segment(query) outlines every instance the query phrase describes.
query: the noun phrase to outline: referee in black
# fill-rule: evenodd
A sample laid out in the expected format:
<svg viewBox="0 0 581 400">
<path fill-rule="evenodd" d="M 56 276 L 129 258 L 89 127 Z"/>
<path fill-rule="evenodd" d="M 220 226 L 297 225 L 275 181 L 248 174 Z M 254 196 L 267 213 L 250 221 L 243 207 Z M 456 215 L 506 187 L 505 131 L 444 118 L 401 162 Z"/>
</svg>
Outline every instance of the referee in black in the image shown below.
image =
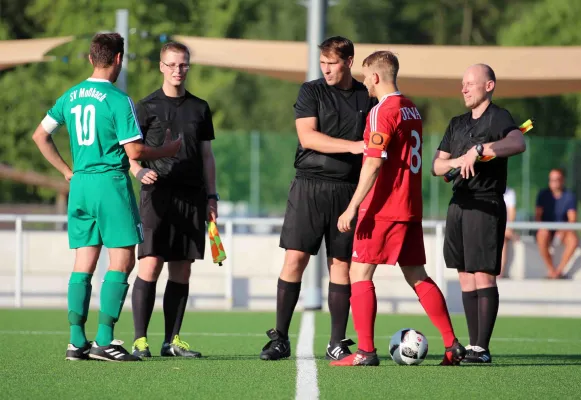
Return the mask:
<svg viewBox="0 0 581 400">
<path fill-rule="evenodd" d="M 463 76 L 462 91 L 466 107 L 470 109 L 468 113 L 452 118 L 433 160 L 432 174 L 440 177 L 453 168 L 461 168 L 461 173 L 455 180 L 447 215 L 444 247 L 443 251 L 447 267 L 458 270 L 464 308 L 469 332 L 470 344 L 468 354 L 464 361 L 470 363 L 492 363 L 489 345 L 499 307 L 499 296 L 496 279 L 501 269 L 501 259 L 507 215 L 503 197 L 507 182 L 507 158 L 525 151 L 526 145 L 522 134 L 508 111 L 491 102 L 496 83 L 495 73 L 489 65 L 477 64 L 468 68 Z M 494 160 L 484 163 L 475 163 L 478 156 L 497 156 Z"/>
<path fill-rule="evenodd" d="M 270 340 L 262 350 L 260 358 L 264 360 L 277 360 L 291 356 L 291 350 L 288 332 L 293 313 L 299 297 L 302 276 L 311 255 L 317 255 L 324 237 L 326 245 L 330 280 L 328 292 L 328 302 L 332 323 L 331 337 L 327 349 L 327 359 L 338 360 L 352 353 L 347 347 L 355 342 L 345 338 L 350 305 L 350 293 L 349 270 L 354 233 L 340 233 L 337 228 L 337 220 L 349 203 L 356 188 L 362 164 L 363 136 L 367 114 L 377 102 L 374 98 L 370 98 L 364 85 L 353 78 L 351 72 L 354 55 L 354 44 L 348 39 L 336 36 L 325 40 L 320 46 L 320 64 L 324 78 L 304 83 L 301 87 L 294 108 L 299 142 L 295 158 L 296 175 L 290 186 L 286 212 L 279 245 L 286 250 L 283 267 L 278 282 L 276 328 L 266 332 Z"/>
<path fill-rule="evenodd" d="M 140 213 L 143 225 L 144 242 L 138 246 L 138 275 L 133 286 L 132 301 L 135 335 L 132 354 L 141 357 L 151 357 L 147 336 L 147 329 L 153 310 L 156 294 L 156 284 L 164 263 L 168 263 L 168 279 L 163 300 L 163 307 L 165 322 L 165 337 L 161 349 L 161 356 L 201 357 L 200 353 L 192 350 L 187 343 L 180 339 L 179 334 L 188 300 L 191 265 L 195 260 L 204 258 L 206 231 L 206 220 L 217 218 L 217 202 L 219 198 L 216 192 L 215 175 L 215 162 L 211 144 L 214 134 L 211 112 L 207 102 L 186 91 L 185 83 L 189 67 L 190 52 L 185 45 L 173 41 L 164 45 L 160 52 L 160 70 L 163 75 L 163 86 L 139 102 L 137 106 L 137 115 L 145 142 L 152 147 L 162 144 L 166 130 L 170 130 L 173 137 L 183 135 L 183 145 L 176 156 L 140 164 L 133 162 L 130 170 L 142 184 L 140 200 Z"/>
</svg>

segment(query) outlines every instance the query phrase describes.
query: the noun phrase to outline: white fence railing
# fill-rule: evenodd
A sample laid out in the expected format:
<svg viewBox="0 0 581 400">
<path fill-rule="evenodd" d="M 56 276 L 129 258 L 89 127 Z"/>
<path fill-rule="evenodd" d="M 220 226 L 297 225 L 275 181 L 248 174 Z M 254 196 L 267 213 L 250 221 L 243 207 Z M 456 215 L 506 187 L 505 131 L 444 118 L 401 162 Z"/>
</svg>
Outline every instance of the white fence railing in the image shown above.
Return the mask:
<svg viewBox="0 0 581 400">
<path fill-rule="evenodd" d="M 14 305 L 18 308 L 22 307 L 22 297 L 24 264 L 23 223 L 67 223 L 67 215 L 36 215 L 0 214 L 0 222 L 13 222 L 15 226 L 15 252 L 16 256 L 14 262 Z M 257 227 L 261 226 L 282 227 L 283 218 L 221 218 L 218 224 L 221 228 L 225 249 L 232 249 L 235 237 L 234 232 L 236 226 L 246 226 Z M 444 237 L 445 221 L 427 220 L 422 223 L 424 228 L 435 229 L 436 248 L 439 254 L 436 258 L 435 265 L 435 281 L 442 288 L 445 282 L 444 274 L 445 268 L 442 252 Z M 558 230 L 581 230 L 581 223 L 519 222 L 509 222 L 508 227 L 517 230 L 535 230 L 539 229 Z M 235 256 L 231 252 L 228 257 L 228 262 L 224 262 L 225 286 L 225 292 L 224 297 L 229 308 L 232 304 L 233 288 L 233 269 L 236 262 Z"/>
</svg>

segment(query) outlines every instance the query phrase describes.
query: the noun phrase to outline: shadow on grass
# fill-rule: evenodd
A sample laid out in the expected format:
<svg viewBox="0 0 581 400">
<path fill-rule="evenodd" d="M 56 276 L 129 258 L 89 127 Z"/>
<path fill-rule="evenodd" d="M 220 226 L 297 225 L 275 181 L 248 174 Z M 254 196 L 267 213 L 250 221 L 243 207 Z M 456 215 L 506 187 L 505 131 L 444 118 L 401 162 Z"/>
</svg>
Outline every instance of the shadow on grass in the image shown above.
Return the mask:
<svg viewBox="0 0 581 400">
<path fill-rule="evenodd" d="M 143 360 L 147 362 L 180 361 L 187 362 L 219 361 L 236 361 L 259 360 L 259 357 L 256 353 L 251 355 L 205 355 L 201 357 L 197 358 L 173 357 L 166 357 L 156 356 Z M 294 361 L 294 358 L 289 359 Z"/>
<path fill-rule="evenodd" d="M 522 366 L 574 366 L 576 365 L 581 366 L 581 355 L 571 354 L 502 354 L 494 355 L 493 353 L 493 363 L 491 366 L 501 367 Z M 495 360 L 499 362 L 495 364 Z"/>
<path fill-rule="evenodd" d="M 505 368 L 509 367 L 526 366 L 573 366 L 577 365 L 581 366 L 581 355 L 537 354 L 493 354 L 493 364 L 474 364 L 462 363 L 461 367 L 486 367 Z M 159 362 L 172 361 L 193 362 L 216 361 L 238 361 L 259 360 L 258 354 L 242 354 L 240 355 L 207 355 L 200 358 L 180 358 L 155 356 L 144 360 L 146 362 Z M 380 356 L 380 366 L 391 367 L 399 367 L 390 357 Z M 323 356 L 316 356 L 313 358 L 303 358 L 303 360 L 314 360 L 321 363 L 330 362 Z M 442 357 L 435 355 L 426 357 L 426 361 L 440 361 Z M 277 361 L 282 363 L 295 362 L 297 357 L 293 356 L 287 359 Z M 438 365 L 422 363 L 420 367 L 438 367 Z"/>
</svg>

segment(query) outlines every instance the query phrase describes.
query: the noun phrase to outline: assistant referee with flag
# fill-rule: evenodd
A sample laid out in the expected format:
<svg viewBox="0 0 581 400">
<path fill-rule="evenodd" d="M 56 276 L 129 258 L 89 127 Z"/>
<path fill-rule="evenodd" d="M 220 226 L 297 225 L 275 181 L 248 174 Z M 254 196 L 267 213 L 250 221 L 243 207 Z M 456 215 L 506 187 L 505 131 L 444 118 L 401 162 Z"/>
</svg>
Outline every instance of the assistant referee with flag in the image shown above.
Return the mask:
<svg viewBox="0 0 581 400">
<path fill-rule="evenodd" d="M 147 335 L 147 330 L 155 302 L 157 281 L 164 263 L 168 262 L 168 279 L 163 300 L 165 327 L 165 337 L 160 350 L 161 356 L 201 357 L 200 353 L 191 349 L 189 344 L 180 339 L 179 333 L 188 301 L 191 264 L 198 259 L 204 259 L 206 238 L 206 220 L 215 221 L 217 217 L 217 203 L 215 162 L 211 144 L 214 134 L 211 111 L 207 102 L 193 95 L 185 89 L 185 83 L 190 66 L 190 53 L 185 45 L 171 41 L 163 46 L 160 53 L 160 70 L 163 75 L 163 86 L 137 103 L 137 116 L 146 143 L 154 147 L 169 129 L 174 136 L 181 134 L 183 138 L 182 148 L 175 157 L 139 164 L 133 161 L 130 171 L 144 184 L 141 188 L 140 213 L 143 224 L 144 242 L 138 247 L 139 269 L 133 288 L 132 300 L 135 334 L 133 354 L 142 358 L 151 357 Z"/>
<path fill-rule="evenodd" d="M 526 145 L 522 134 L 508 111 L 492 103 L 492 97 L 496 84 L 495 73 L 489 65 L 477 64 L 467 68 L 463 78 L 462 89 L 465 105 L 471 111 L 452 119 L 433 159 L 432 174 L 441 177 L 454 168 L 460 168 L 462 173 L 454 180 L 453 195 L 448 208 L 444 247 L 444 256 L 447 267 L 457 269 L 470 339 L 470 345 L 464 363 L 492 363 L 489 345 L 499 307 L 499 296 L 496 279 L 501 269 L 501 259 L 506 223 L 506 208 L 503 198 L 507 182 L 507 158 L 525 151 Z M 484 163 L 476 163 L 478 156 L 496 156 L 494 160 Z"/>
</svg>

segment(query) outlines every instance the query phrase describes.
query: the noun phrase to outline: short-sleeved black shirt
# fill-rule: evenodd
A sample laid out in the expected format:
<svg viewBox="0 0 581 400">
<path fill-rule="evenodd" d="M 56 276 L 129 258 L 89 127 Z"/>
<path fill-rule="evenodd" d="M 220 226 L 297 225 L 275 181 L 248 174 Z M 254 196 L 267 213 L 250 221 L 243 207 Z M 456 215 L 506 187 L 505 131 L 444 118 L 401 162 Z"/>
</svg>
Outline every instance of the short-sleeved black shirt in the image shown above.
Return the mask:
<svg viewBox="0 0 581 400">
<path fill-rule="evenodd" d="M 450 153 L 452 158 L 456 158 L 465 154 L 470 148 L 479 143 L 483 144 L 503 139 L 511 131 L 518 128 L 509 112 L 491 103 L 479 119 L 472 119 L 471 112 L 452 118 L 438 149 L 444 152 Z M 494 197 L 502 197 L 506 189 L 507 175 L 507 158 L 498 157 L 488 162 L 476 163 L 474 167 L 475 176 L 465 180 L 459 175 L 454 184 L 454 195 L 479 198 Z"/>
<path fill-rule="evenodd" d="M 328 84 L 322 79 L 306 82 L 301 87 L 294 107 L 296 119 L 311 117 L 317 117 L 317 130 L 332 137 L 354 141 L 362 141 L 367 115 L 377 102 L 376 98 L 370 98 L 365 86 L 354 79 L 352 88 L 348 90 L 341 90 Z M 296 152 L 294 164 L 297 176 L 302 176 L 324 180 L 357 183 L 362 165 L 362 155 L 356 155 L 348 153 L 325 154 L 317 151 L 303 148 L 299 142 Z"/>
<path fill-rule="evenodd" d="M 167 97 L 161 88 L 139 102 L 136 107 L 138 120 L 144 137 L 145 144 L 154 147 L 162 146 L 164 140 L 166 129 L 170 128 L 173 140 L 182 134 L 183 140 L 180 150 L 174 157 L 142 162 L 142 166 L 149 168 L 157 172 L 159 183 L 183 186 L 202 189 L 205 185 L 203 169 L 203 161 L 201 149 L 201 142 L 215 139 L 211 113 L 208 103 L 186 91 L 185 95 L 181 97 Z"/>
</svg>

